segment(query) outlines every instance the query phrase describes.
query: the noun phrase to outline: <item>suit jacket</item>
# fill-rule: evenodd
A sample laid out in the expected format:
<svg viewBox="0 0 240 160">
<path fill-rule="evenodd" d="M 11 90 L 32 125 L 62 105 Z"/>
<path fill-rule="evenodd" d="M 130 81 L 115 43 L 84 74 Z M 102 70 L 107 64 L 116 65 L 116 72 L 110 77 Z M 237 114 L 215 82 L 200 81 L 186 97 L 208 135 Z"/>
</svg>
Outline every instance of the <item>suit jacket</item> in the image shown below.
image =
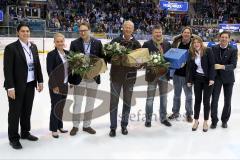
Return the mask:
<svg viewBox="0 0 240 160">
<path fill-rule="evenodd" d="M 235 82 L 234 69 L 236 68 L 237 64 L 237 60 L 238 58 L 237 53 L 237 49 L 229 45 L 228 45 L 226 50 L 225 51 L 221 57 L 220 52 L 220 45 L 216 45 L 212 47 L 213 52 L 216 64 L 220 64 L 225 65 L 225 70 L 219 70 L 215 71 L 217 72 L 216 76 L 221 79 L 223 83 L 233 83 Z"/>
<path fill-rule="evenodd" d="M 151 40 L 144 42 L 144 43 L 142 47 L 143 48 L 148 48 L 151 55 L 152 52 L 158 52 L 159 50 L 154 44 L 153 40 Z M 150 79 L 154 80 L 155 78 L 155 76 L 151 74 L 151 72 L 150 67 L 149 69 L 147 66 L 146 71 L 145 77 L 146 81 L 150 81 Z M 165 53 L 171 48 L 171 44 L 168 41 L 164 40 L 161 46 L 162 46 L 163 50 L 163 53 Z M 169 73 L 167 73 L 166 78 L 169 79 Z"/>
<path fill-rule="evenodd" d="M 103 49 L 101 41 L 96 39 L 92 37 L 90 39 L 91 46 L 90 51 L 90 55 L 99 57 L 100 58 L 104 58 Z M 71 42 L 70 49 L 70 51 L 76 52 L 80 52 L 85 54 L 84 46 L 84 42 L 82 38 L 79 38 Z M 71 75 L 70 73 L 69 78 L 69 83 L 72 84 L 76 85 L 80 84 L 80 83 L 82 79 L 79 75 Z M 100 84 L 100 74 L 93 79 L 95 80 L 97 84 Z"/>
<path fill-rule="evenodd" d="M 111 67 L 110 73 L 110 77 L 111 81 L 118 82 L 124 82 L 126 80 L 130 83 L 135 83 L 136 80 L 137 70 L 135 67 L 128 67 L 120 65 L 116 65 L 112 64 Z M 126 41 L 123 37 L 123 35 L 120 35 L 120 36 L 114 39 L 110 42 L 111 44 L 115 42 L 120 43 L 120 45 L 124 46 L 129 49 L 134 50 L 140 48 L 141 48 L 141 44 L 133 37 L 130 41 Z"/>
<path fill-rule="evenodd" d="M 214 66 L 215 62 L 213 54 L 211 48 L 207 48 L 204 55 L 201 58 L 201 64 L 204 74 L 208 79 L 209 80 L 215 80 L 215 71 Z M 187 67 L 186 76 L 187 83 L 194 83 L 194 78 L 196 74 L 197 66 L 195 63 L 195 59 L 192 59 L 190 55 L 187 63 Z"/>
<path fill-rule="evenodd" d="M 59 54 L 57 49 L 53 49 L 55 50 L 50 51 L 47 56 L 47 72 L 49 76 L 49 89 L 52 89 L 56 87 L 62 87 L 64 83 L 65 75 L 64 64 Z M 64 50 L 65 54 L 68 55 L 69 53 L 68 51 Z"/>
<path fill-rule="evenodd" d="M 24 51 L 22 46 L 19 40 L 17 40 L 17 41 L 7 45 L 4 51 L 4 75 L 5 79 L 4 84 L 5 89 L 15 88 L 16 93 L 17 92 L 21 92 L 25 90 L 27 84 L 28 68 L 28 67 Z M 41 67 L 38 54 L 38 50 L 35 44 L 31 44 L 30 48 L 33 56 L 34 64 L 35 84 L 35 86 L 37 86 L 37 82 L 39 83 L 43 83 L 43 76 L 42 74 Z"/>
</svg>

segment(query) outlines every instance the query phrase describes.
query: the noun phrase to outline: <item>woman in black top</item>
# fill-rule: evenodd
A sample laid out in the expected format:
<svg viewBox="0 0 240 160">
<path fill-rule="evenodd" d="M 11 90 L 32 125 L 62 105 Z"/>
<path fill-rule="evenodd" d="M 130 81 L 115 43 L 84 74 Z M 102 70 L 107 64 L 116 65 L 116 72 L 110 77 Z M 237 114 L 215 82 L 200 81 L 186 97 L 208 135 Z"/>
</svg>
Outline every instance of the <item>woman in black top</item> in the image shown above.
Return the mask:
<svg viewBox="0 0 240 160">
<path fill-rule="evenodd" d="M 195 121 L 193 127 L 192 126 L 192 131 L 196 131 L 199 123 L 198 118 L 199 120 L 199 115 L 201 107 L 202 95 L 203 95 L 204 117 L 203 130 L 205 133 L 208 129 L 208 125 L 207 122 L 209 117 L 210 107 L 210 98 L 212 93 L 214 81 L 215 74 L 214 65 L 214 59 L 213 54 L 211 48 L 206 48 L 203 43 L 202 39 L 200 37 L 197 37 L 193 38 L 192 43 L 190 49 L 190 56 L 188 61 L 187 74 L 186 79 L 187 77 L 187 85 L 190 86 L 194 84 L 195 103 L 194 106 L 194 117 Z"/>
</svg>

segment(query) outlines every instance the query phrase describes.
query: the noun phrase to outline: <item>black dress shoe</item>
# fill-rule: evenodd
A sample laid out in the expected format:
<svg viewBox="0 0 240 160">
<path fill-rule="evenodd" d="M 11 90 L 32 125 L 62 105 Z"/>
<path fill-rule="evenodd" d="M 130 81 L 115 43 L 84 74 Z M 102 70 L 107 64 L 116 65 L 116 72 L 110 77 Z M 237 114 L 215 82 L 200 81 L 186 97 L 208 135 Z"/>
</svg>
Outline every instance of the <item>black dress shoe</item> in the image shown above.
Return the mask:
<svg viewBox="0 0 240 160">
<path fill-rule="evenodd" d="M 172 114 L 167 118 L 170 120 L 176 119 L 179 118 L 179 114 L 178 113 L 174 113 Z"/>
<path fill-rule="evenodd" d="M 222 128 L 227 128 L 228 127 L 227 123 L 222 122 L 224 123 L 222 123 Z"/>
<path fill-rule="evenodd" d="M 163 124 L 168 127 L 172 126 L 170 122 L 167 120 L 165 120 L 161 122 Z"/>
<path fill-rule="evenodd" d="M 25 139 L 31 141 L 37 141 L 38 139 L 38 138 L 30 134 L 27 136 L 21 136 L 21 139 Z"/>
<path fill-rule="evenodd" d="M 145 122 L 145 127 L 151 127 L 151 122 Z"/>
<path fill-rule="evenodd" d="M 217 126 L 217 124 L 215 123 L 211 123 L 210 127 L 211 129 L 215 129 Z"/>
<path fill-rule="evenodd" d="M 10 142 L 10 146 L 14 149 L 22 149 L 22 146 L 20 142 L 18 141 L 12 141 L 14 142 Z"/>
<path fill-rule="evenodd" d="M 116 130 L 115 129 L 111 129 L 110 133 L 109 134 L 110 137 L 115 137 L 116 135 Z"/>
<path fill-rule="evenodd" d="M 62 133 L 67 133 L 68 131 L 69 130 L 60 129 L 58 130 Z"/>
<path fill-rule="evenodd" d="M 52 137 L 57 139 L 58 137 L 59 139 L 59 135 L 56 135 L 52 134 Z"/>
<path fill-rule="evenodd" d="M 128 133 L 128 131 L 126 127 L 122 127 L 122 129 L 121 130 L 123 135 L 127 135 Z"/>
</svg>

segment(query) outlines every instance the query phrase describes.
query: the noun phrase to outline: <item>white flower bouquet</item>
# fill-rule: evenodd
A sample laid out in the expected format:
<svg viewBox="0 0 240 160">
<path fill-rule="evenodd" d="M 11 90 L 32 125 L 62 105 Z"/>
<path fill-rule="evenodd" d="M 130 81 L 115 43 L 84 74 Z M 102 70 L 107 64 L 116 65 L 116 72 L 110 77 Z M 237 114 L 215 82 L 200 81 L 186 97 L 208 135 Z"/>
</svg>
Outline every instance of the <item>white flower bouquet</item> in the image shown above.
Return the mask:
<svg viewBox="0 0 240 160">
<path fill-rule="evenodd" d="M 107 57 L 112 57 L 116 55 L 124 55 L 129 54 L 129 51 L 131 51 L 127 48 L 123 46 L 116 42 L 115 42 L 112 44 L 109 43 L 104 45 L 104 52 Z"/>
<path fill-rule="evenodd" d="M 151 76 L 155 78 L 157 78 L 164 75 L 168 72 L 168 70 L 170 63 L 165 60 L 163 56 L 164 55 L 159 52 L 152 52 L 150 55 L 150 60 L 147 64 L 147 76 Z"/>
<path fill-rule="evenodd" d="M 69 65 L 70 71 L 71 69 L 72 74 L 80 75 L 82 78 L 87 79 L 92 79 L 101 73 L 104 73 L 107 69 L 106 65 L 103 59 L 98 57 L 90 56 L 84 55 L 86 54 L 80 53 L 70 52 L 70 53 L 67 57 Z"/>
<path fill-rule="evenodd" d="M 109 44 L 105 44 L 103 50 L 104 48 L 104 53 L 106 58 L 110 60 L 111 60 L 112 63 L 116 65 L 120 65 L 123 60 L 124 58 L 125 60 L 126 55 L 130 53 L 128 52 L 131 51 L 131 50 L 123 46 L 116 42 L 112 43 L 114 44 L 107 43 Z"/>
</svg>

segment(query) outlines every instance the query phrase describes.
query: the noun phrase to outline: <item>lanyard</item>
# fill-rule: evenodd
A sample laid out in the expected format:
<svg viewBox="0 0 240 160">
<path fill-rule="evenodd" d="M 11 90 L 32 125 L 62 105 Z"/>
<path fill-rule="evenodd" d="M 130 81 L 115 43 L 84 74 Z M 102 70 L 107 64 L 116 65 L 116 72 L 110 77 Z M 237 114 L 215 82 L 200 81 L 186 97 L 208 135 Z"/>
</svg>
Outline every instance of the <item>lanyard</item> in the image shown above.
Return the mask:
<svg viewBox="0 0 240 160">
<path fill-rule="evenodd" d="M 32 59 L 32 54 L 28 52 L 26 48 L 24 46 L 23 48 L 27 54 L 28 54 L 30 59 Z"/>
<path fill-rule="evenodd" d="M 90 41 L 87 46 L 87 48 L 85 47 L 86 45 L 85 44 L 87 43 L 84 43 L 84 53 L 86 54 L 88 50 L 91 45 L 91 42 L 93 41 Z M 90 52 L 89 50 L 89 54 L 90 56 Z"/>
</svg>

